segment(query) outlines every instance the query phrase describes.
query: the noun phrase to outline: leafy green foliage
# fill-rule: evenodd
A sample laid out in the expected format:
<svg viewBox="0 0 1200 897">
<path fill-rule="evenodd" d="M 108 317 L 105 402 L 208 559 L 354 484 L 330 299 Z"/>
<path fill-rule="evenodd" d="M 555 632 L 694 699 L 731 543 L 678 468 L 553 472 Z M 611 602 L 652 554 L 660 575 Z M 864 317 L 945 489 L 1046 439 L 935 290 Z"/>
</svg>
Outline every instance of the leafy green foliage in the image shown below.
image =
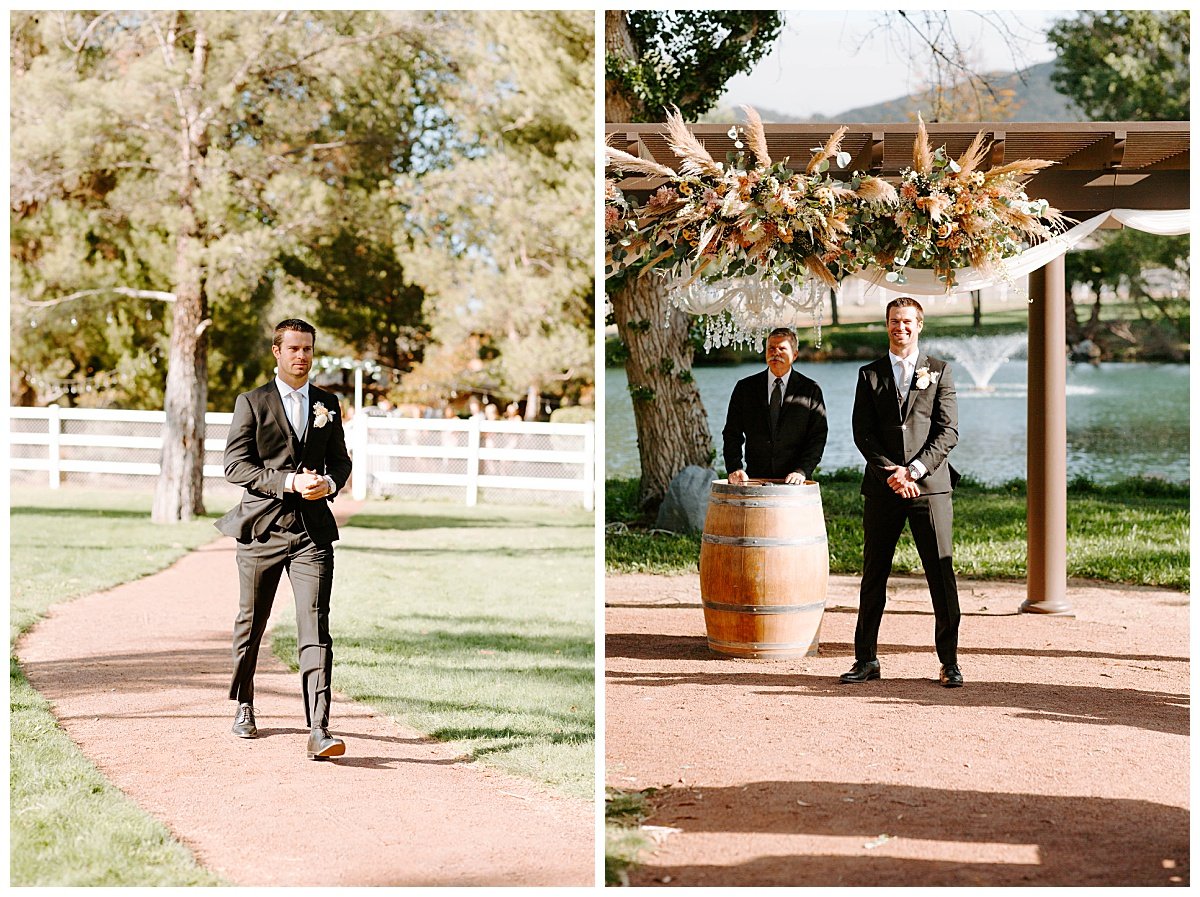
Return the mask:
<svg viewBox="0 0 1200 897">
<path fill-rule="evenodd" d="M 327 332 L 392 369 L 407 371 L 421 356 L 430 333 L 423 314 L 424 289 L 410 282 L 392 244 L 382 242 L 373 234 L 354 228 L 348 223 L 329 236 L 322 235 L 307 250 L 283 257 L 283 270 L 302 284 L 316 301 L 313 322 L 320 332 Z"/>
<path fill-rule="evenodd" d="M 668 106 L 677 105 L 685 119 L 693 119 L 715 103 L 729 79 L 752 68 L 768 51 L 782 29 L 783 15 L 777 11 L 728 10 L 634 10 L 627 13 L 628 28 L 635 48 L 635 58 L 627 59 L 610 53 L 606 58 L 606 79 L 613 80 L 621 91 L 633 100 L 634 122 L 659 120 Z"/>
<path fill-rule="evenodd" d="M 1190 239 L 1188 235 L 1160 236 L 1126 228 L 1116 231 L 1100 231 L 1092 248 L 1067 254 L 1065 258 L 1067 283 L 1084 283 L 1095 297 L 1088 320 L 1083 326 L 1076 320 L 1068 320 L 1071 337 L 1086 336 L 1104 347 L 1110 356 L 1133 340 L 1134 348 L 1154 356 L 1180 360 L 1186 356 L 1185 347 L 1189 339 L 1190 303 L 1186 286 L 1190 276 Z M 1112 299 L 1102 299 L 1118 290 L 1126 291 L 1138 320 L 1113 332 L 1115 340 L 1101 329 L 1102 304 L 1113 305 Z M 1163 284 L 1159 275 L 1165 271 L 1175 284 Z"/>
<path fill-rule="evenodd" d="M 439 32 L 407 14 L 141 11 L 128 14 L 20 13 L 12 22 L 14 103 L 12 121 L 14 357 L 25 371 L 80 378 L 94 371 L 118 381 L 114 399 L 127 407 L 161 407 L 171 317 L 190 287 L 200 290 L 201 303 L 187 308 L 211 317 L 213 407 L 222 407 L 262 375 L 264 362 L 245 363 L 248 355 L 266 357 L 263 318 L 271 311 L 295 314 L 308 295 L 279 268 L 280 259 L 316 245 L 345 215 L 361 224 L 371 219 L 360 210 L 395 172 L 439 158 L 441 131 L 424 129 L 419 111 L 435 102 L 450 61 L 441 54 L 413 54 L 412 45 L 435 40 Z M 329 289 L 331 269 L 343 278 L 329 291 L 348 296 L 363 295 L 363 267 L 326 268 L 316 287 Z M 196 104 L 197 116 L 186 141 L 179 140 L 177 95 Z M 176 292 L 176 305 L 124 298 L 114 288 Z M 36 305 L 84 290 L 108 291 L 53 306 Z"/>
<path fill-rule="evenodd" d="M 272 367 L 264 336 L 277 319 L 298 314 L 312 318 L 337 346 L 405 371 L 432 339 L 486 338 L 496 351 L 488 372 L 521 393 L 536 380 L 552 391 L 592 383 L 593 14 L 580 12 L 148 11 L 131 12 L 20 12 L 11 21 L 13 366 L 27 374 L 21 401 L 46 401 L 50 379 L 100 377 L 111 386 L 107 401 L 127 407 L 162 408 L 174 304 L 114 294 L 112 288 L 180 293 L 181 282 L 200 292 L 200 318 L 208 317 L 210 408 L 221 410 Z M 178 96 L 197 105 L 186 153 L 181 150 Z M 54 305 L 45 304 L 85 290 L 106 291 Z"/>
<path fill-rule="evenodd" d="M 461 14 L 473 33 L 472 66 L 464 70 L 456 101 L 477 137 L 473 150 L 438 171 L 416 172 L 397 178 L 390 223 L 408 272 L 427 291 L 430 328 L 437 345 L 408 380 L 447 392 L 474 384 L 511 399 L 532 392 L 577 398 L 594 384 L 594 71 L 594 14 L 577 10 Z M 489 358 L 477 351 L 482 341 L 495 351 Z"/>
<path fill-rule="evenodd" d="M 1047 34 L 1059 50 L 1058 65 L 1051 78 L 1056 88 L 1073 99 L 1091 119 L 1107 121 L 1155 121 L 1188 120 L 1190 116 L 1190 12 L 1186 10 L 1084 10 L 1071 19 L 1059 20 Z"/>
</svg>

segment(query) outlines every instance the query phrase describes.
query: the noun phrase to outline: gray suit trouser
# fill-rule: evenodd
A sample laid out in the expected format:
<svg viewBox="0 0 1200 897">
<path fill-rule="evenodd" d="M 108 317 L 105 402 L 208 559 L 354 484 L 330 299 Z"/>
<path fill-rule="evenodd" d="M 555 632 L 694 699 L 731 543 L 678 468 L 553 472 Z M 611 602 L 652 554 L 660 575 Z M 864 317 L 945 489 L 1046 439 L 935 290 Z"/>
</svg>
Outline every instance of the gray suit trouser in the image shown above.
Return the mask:
<svg viewBox="0 0 1200 897">
<path fill-rule="evenodd" d="M 935 617 L 935 646 L 942 665 L 957 665 L 958 634 L 961 614 L 952 557 L 953 507 L 951 493 L 933 493 L 909 500 L 890 495 L 864 497 L 864 569 L 861 581 L 859 610 L 855 636 L 855 658 L 861 661 L 875 660 L 879 631 L 886 602 L 886 589 L 897 545 L 907 520 L 926 576 Z"/>
<path fill-rule="evenodd" d="M 328 726 L 331 696 L 332 644 L 329 628 L 329 611 L 334 567 L 333 546 L 315 544 L 306 532 L 294 532 L 272 528 L 266 540 L 237 544 L 237 560 L 240 577 L 240 603 L 233 634 L 234 671 L 229 697 L 239 702 L 254 703 L 254 678 L 259 650 L 282 574 L 287 571 L 295 598 L 300 672 L 307 724 L 311 726 Z"/>
</svg>

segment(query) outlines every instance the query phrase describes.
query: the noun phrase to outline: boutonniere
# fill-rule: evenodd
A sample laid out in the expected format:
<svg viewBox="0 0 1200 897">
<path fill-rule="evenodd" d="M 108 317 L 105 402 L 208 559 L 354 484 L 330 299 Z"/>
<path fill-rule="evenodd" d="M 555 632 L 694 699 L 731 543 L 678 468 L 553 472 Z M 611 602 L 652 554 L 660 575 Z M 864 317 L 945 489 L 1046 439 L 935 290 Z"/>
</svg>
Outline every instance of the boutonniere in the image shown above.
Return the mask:
<svg viewBox="0 0 1200 897">
<path fill-rule="evenodd" d="M 931 372 L 928 365 L 920 368 L 916 369 L 915 374 L 916 378 L 915 385 L 917 389 L 923 390 L 927 388 L 931 385 L 935 385 L 941 373 L 935 372 Z"/>
<path fill-rule="evenodd" d="M 329 422 L 330 418 L 336 415 L 336 412 L 329 411 L 322 402 L 316 402 L 313 407 L 314 427 L 318 428 L 322 428 Z"/>
</svg>

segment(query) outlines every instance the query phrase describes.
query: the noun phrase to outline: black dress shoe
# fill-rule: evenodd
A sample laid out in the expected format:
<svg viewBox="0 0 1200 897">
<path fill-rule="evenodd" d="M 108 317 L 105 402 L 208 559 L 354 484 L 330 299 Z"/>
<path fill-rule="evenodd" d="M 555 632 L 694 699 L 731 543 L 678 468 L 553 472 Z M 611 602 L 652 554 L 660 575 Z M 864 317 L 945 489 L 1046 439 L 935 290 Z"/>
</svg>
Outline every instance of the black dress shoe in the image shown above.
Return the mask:
<svg viewBox="0 0 1200 897">
<path fill-rule="evenodd" d="M 840 681 L 844 683 L 853 683 L 879 679 L 881 674 L 879 660 L 856 661 L 848 672 L 841 675 Z"/>
<path fill-rule="evenodd" d="M 307 745 L 307 755 L 309 759 L 323 759 L 332 757 L 341 756 L 345 753 L 345 747 L 344 740 L 331 736 L 325 727 L 316 727 L 311 730 Z"/>
<path fill-rule="evenodd" d="M 962 687 L 964 683 L 963 677 L 957 664 L 942 665 L 939 674 L 939 681 L 942 686 L 948 688 Z"/>
<path fill-rule="evenodd" d="M 232 729 L 233 734 L 242 738 L 255 738 L 257 734 L 256 722 L 252 705 L 248 703 L 239 703 L 237 712 Z"/>
</svg>

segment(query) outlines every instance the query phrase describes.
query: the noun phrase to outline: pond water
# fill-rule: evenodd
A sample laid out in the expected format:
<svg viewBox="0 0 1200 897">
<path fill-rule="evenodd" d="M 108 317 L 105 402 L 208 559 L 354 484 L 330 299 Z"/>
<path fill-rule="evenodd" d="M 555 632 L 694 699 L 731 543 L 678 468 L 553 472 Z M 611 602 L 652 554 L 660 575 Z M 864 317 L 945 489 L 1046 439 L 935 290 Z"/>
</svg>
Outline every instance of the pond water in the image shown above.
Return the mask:
<svg viewBox="0 0 1200 897">
<path fill-rule="evenodd" d="M 1189 480 L 1189 364 L 1102 363 L 1098 366 L 1070 364 L 1067 376 L 1067 476 L 1085 475 L 1098 483 L 1114 482 L 1132 476 L 1152 476 L 1183 484 Z M 1026 476 L 1027 414 L 1026 360 L 1003 362 L 991 377 L 988 390 L 977 390 L 960 365 L 954 365 L 959 407 L 959 443 L 950 456 L 955 468 L 985 483 L 995 484 Z M 852 442 L 851 419 L 854 392 L 861 361 L 796 365 L 796 369 L 817 381 L 823 389 L 831 429 L 821 466 L 823 470 L 862 466 L 862 458 Z M 605 369 L 605 418 L 606 476 L 633 477 L 640 475 L 635 424 L 623 368 Z M 730 393 L 736 381 L 763 369 L 763 363 L 728 367 L 700 367 L 693 369 L 720 459 L 720 432 L 724 422 Z"/>
</svg>

